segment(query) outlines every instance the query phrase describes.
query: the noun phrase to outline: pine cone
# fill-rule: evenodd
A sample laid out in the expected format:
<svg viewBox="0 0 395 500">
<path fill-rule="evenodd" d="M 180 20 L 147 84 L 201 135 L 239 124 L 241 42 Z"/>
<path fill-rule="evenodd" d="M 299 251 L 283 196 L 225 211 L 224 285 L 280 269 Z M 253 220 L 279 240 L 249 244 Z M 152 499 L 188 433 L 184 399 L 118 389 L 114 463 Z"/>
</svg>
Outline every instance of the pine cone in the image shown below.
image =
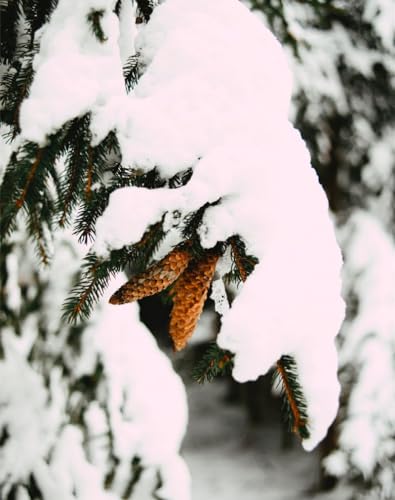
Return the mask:
<svg viewBox="0 0 395 500">
<path fill-rule="evenodd" d="M 187 267 L 191 258 L 189 252 L 182 248 L 176 248 L 161 260 L 153 265 L 145 271 L 133 277 L 112 295 L 109 301 L 112 304 L 122 304 L 134 301 L 159 293 L 173 283 Z"/>
<path fill-rule="evenodd" d="M 209 251 L 202 260 L 192 262 L 176 282 L 171 292 L 173 299 L 173 307 L 171 313 L 169 332 L 173 342 L 175 351 L 180 351 L 185 347 L 188 340 L 192 335 L 202 311 L 215 270 L 219 255 Z"/>
</svg>

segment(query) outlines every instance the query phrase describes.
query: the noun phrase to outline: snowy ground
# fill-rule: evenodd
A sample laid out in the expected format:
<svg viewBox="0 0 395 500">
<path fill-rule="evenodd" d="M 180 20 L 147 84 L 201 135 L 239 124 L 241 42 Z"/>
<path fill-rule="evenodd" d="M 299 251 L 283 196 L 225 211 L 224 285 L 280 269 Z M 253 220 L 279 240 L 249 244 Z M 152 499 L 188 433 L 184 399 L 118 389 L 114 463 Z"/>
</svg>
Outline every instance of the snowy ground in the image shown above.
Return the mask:
<svg viewBox="0 0 395 500">
<path fill-rule="evenodd" d="M 317 500 L 346 500 L 351 495 L 342 487 L 329 494 L 314 494 L 308 491 L 318 482 L 318 461 L 316 452 L 308 453 L 297 443 L 289 450 L 282 450 L 281 445 L 282 437 L 280 424 L 274 415 L 268 415 L 264 423 L 257 430 L 248 425 L 245 411 L 240 405 L 223 404 L 227 389 L 225 384 L 220 380 L 210 384 L 200 385 L 196 384 L 188 385 L 190 420 L 188 431 L 183 448 L 183 454 L 191 470 L 192 480 L 193 500 L 205 500 L 210 499 L 227 500 L 301 500 L 313 498 Z"/>
</svg>

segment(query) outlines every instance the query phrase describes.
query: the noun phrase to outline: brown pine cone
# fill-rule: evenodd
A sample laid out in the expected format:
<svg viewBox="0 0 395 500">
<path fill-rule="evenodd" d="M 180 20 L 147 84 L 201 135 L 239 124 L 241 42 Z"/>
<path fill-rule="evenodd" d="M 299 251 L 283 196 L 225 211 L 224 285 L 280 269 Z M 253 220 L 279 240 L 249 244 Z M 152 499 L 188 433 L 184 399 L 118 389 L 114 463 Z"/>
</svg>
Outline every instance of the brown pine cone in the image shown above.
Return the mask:
<svg viewBox="0 0 395 500">
<path fill-rule="evenodd" d="M 204 304 L 207 297 L 208 290 L 214 275 L 215 269 L 219 257 L 218 253 L 208 252 L 202 259 L 191 263 L 176 282 L 171 292 L 173 299 L 173 307 L 171 313 L 169 332 L 173 342 L 175 351 L 180 351 L 185 347 L 188 340 L 192 335 L 203 309 Z"/>
<path fill-rule="evenodd" d="M 168 254 L 168 255 L 158 262 L 154 264 L 145 271 L 139 274 L 134 276 L 113 294 L 109 300 L 110 304 L 122 304 L 134 301 L 159 293 L 173 283 L 187 267 L 191 258 L 189 252 L 182 248 L 176 248 Z"/>
</svg>

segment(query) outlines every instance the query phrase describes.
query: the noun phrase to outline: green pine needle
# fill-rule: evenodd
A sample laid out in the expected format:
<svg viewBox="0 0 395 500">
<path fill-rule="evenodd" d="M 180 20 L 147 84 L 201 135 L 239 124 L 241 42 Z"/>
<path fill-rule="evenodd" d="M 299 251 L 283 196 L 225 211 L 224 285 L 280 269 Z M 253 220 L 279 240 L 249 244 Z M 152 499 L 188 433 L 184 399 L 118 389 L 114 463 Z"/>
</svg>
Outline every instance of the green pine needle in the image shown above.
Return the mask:
<svg viewBox="0 0 395 500">
<path fill-rule="evenodd" d="M 229 351 L 221 349 L 214 341 L 209 347 L 201 359 L 194 368 L 192 374 L 192 378 L 197 382 L 201 384 L 205 382 L 210 382 L 218 376 L 223 376 L 230 373 L 233 367 L 233 354 Z"/>
<path fill-rule="evenodd" d="M 308 427 L 308 412 L 307 403 L 301 386 L 298 379 L 297 366 L 296 362 L 292 356 L 283 355 L 277 363 L 277 368 L 274 374 L 273 382 L 281 386 L 283 397 L 283 412 L 285 419 L 288 423 L 290 431 L 298 434 L 303 439 L 307 439 L 310 435 Z"/>
</svg>

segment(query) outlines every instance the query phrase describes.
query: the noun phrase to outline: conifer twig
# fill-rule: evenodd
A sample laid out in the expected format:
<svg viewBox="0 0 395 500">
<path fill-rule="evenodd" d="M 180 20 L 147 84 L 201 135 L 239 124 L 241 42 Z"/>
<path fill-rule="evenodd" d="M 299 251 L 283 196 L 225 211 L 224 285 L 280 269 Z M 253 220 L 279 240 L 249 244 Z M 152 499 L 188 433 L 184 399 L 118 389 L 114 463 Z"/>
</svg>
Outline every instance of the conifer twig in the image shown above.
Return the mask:
<svg viewBox="0 0 395 500">
<path fill-rule="evenodd" d="M 91 267 L 90 272 L 92 275 L 92 280 L 91 282 L 81 295 L 78 301 L 74 306 L 72 310 L 71 317 L 74 321 L 77 317 L 79 317 L 84 307 L 86 302 L 91 294 L 95 284 L 94 276 L 99 264 L 97 263 Z"/>
<path fill-rule="evenodd" d="M 231 246 L 234 259 L 234 260 L 242 281 L 245 282 L 247 278 L 247 273 L 243 264 L 242 261 L 240 253 L 237 247 L 235 237 L 231 237 L 229 241 L 230 241 Z"/>
<path fill-rule="evenodd" d="M 303 439 L 309 438 L 310 434 L 308 426 L 308 422 L 307 403 L 301 387 L 298 380 L 297 367 L 296 363 L 293 357 L 288 355 L 283 355 L 277 363 L 275 375 L 281 384 L 284 398 L 283 403 L 286 416 L 289 422 L 291 432 L 298 434 Z"/>
<path fill-rule="evenodd" d="M 293 394 L 288 377 L 285 370 L 283 365 L 279 359 L 276 364 L 276 368 L 279 375 L 281 379 L 283 388 L 289 404 L 290 409 L 293 415 L 292 432 L 297 433 L 300 426 L 306 424 L 302 418 L 296 402 L 293 396 Z"/>
<path fill-rule="evenodd" d="M 76 189 L 76 185 L 78 181 L 76 182 L 78 171 L 80 167 L 74 159 L 74 164 L 71 171 L 71 177 L 69 180 L 67 193 L 64 199 L 64 203 L 63 208 L 62 215 L 58 224 L 62 227 L 64 227 L 69 210 L 70 203 L 72 202 L 73 196 Z M 76 157 L 79 154 L 79 150 L 77 149 Z"/>
<path fill-rule="evenodd" d="M 41 161 L 42 156 L 43 152 L 42 148 L 39 148 L 37 152 L 36 158 L 32 165 L 31 169 L 30 170 L 22 193 L 15 203 L 17 208 L 20 209 L 23 205 L 29 188 L 38 167 Z"/>
<path fill-rule="evenodd" d="M 87 179 L 85 191 L 86 198 L 89 199 L 91 196 L 92 179 L 93 175 L 93 159 L 92 148 L 89 144 L 88 149 L 88 160 L 87 175 Z"/>
<path fill-rule="evenodd" d="M 206 352 L 194 368 L 192 374 L 193 379 L 200 384 L 206 382 L 211 382 L 216 376 L 228 374 L 233 366 L 233 360 L 234 356 L 231 352 L 222 349 L 213 341 Z"/>
</svg>

